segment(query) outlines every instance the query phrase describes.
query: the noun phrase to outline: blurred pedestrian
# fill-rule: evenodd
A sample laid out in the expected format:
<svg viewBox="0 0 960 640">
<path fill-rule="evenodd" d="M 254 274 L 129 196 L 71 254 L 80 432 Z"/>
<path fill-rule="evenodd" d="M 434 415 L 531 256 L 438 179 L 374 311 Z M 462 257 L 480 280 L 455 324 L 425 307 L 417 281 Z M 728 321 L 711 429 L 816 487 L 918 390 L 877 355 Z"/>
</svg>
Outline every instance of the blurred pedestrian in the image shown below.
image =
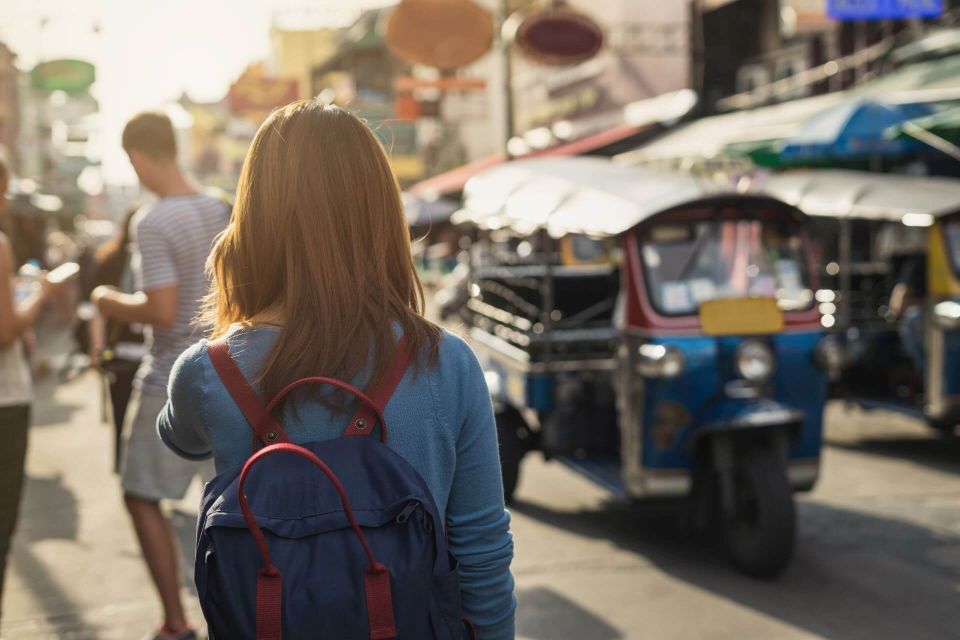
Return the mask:
<svg viewBox="0 0 960 640">
<path fill-rule="evenodd" d="M 129 401 L 132 394 L 135 375 L 146 353 L 141 326 L 136 323 L 129 323 L 96 315 L 84 327 L 88 336 L 85 340 L 92 360 L 105 378 L 108 385 L 115 435 L 114 469 L 119 472 L 121 456 L 121 438 L 124 419 Z M 140 207 L 131 207 L 124 217 L 115 235 L 97 248 L 89 262 L 88 296 L 95 287 L 103 285 L 113 286 L 127 292 L 133 292 L 132 275 L 130 267 L 130 249 L 133 218 Z"/>
<path fill-rule="evenodd" d="M 6 561 L 17 520 L 23 483 L 32 397 L 32 385 L 30 368 L 25 355 L 24 340 L 39 316 L 45 301 L 59 285 L 51 284 L 44 274 L 33 280 L 16 282 L 14 277 L 16 260 L 7 236 L 0 231 L 0 431 L 3 435 L 3 443 L 0 447 L 0 598 L 2 598 Z M 5 163 L 0 158 L 0 220 L 7 205 L 6 193 L 9 181 L 9 172 Z"/>
<path fill-rule="evenodd" d="M 314 101 L 301 101 L 274 112 L 257 133 L 242 172 L 232 222 L 210 255 L 214 281 L 207 312 L 216 336 L 228 336 L 228 348 L 243 374 L 267 400 L 293 380 L 320 375 L 347 381 L 368 380 L 368 389 L 381 383 L 397 351 L 396 340 L 402 332 L 416 357 L 384 410 L 389 432 L 388 445 L 422 474 L 447 528 L 450 552 L 460 563 L 459 584 L 464 612 L 486 640 L 505 640 L 514 638 L 513 547 L 503 493 L 494 413 L 482 369 L 468 344 L 423 318 L 423 290 L 417 277 L 397 183 L 384 150 L 373 133 L 350 112 Z M 213 456 L 219 473 L 241 464 L 254 453 L 251 428 L 214 369 L 203 340 L 181 355 L 170 379 L 171 398 L 158 423 L 161 436 L 171 449 L 190 459 Z M 284 406 L 283 423 L 294 443 L 316 442 L 341 436 L 348 417 L 329 394 L 310 394 Z"/>
<path fill-rule="evenodd" d="M 900 265 L 896 270 L 896 282 L 891 292 L 889 303 L 890 314 L 898 321 L 898 333 L 904 350 L 910 358 L 918 373 L 918 378 L 922 379 L 924 367 L 924 310 L 927 294 L 927 257 L 925 253 L 910 253 L 896 257 L 892 262 Z"/>
<path fill-rule="evenodd" d="M 137 293 L 129 294 L 108 286 L 97 287 L 90 297 L 104 316 L 123 322 L 146 324 L 148 353 L 137 373 L 124 424 L 121 482 L 125 499 L 146 563 L 157 588 L 165 617 L 153 637 L 159 640 L 196 638 L 186 618 L 180 596 L 179 559 L 174 534 L 160 504 L 164 499 L 181 499 L 201 467 L 170 453 L 156 437 L 156 419 L 166 402 L 166 383 L 174 360 L 201 333 L 193 323 L 208 285 L 204 267 L 213 240 L 227 225 L 230 210 L 222 201 L 199 192 L 179 169 L 174 129 L 168 117 L 158 113 L 141 113 L 128 122 L 123 132 L 122 143 L 143 186 L 160 198 L 137 213 L 133 221 L 135 251 L 132 264 Z"/>
<path fill-rule="evenodd" d="M 4 227 L 13 251 L 15 262 L 14 266 L 16 270 L 24 264 L 30 262 L 41 266 L 45 266 L 46 250 L 46 231 L 47 227 L 44 212 L 32 205 L 28 196 L 20 192 L 11 200 L 5 214 Z"/>
</svg>

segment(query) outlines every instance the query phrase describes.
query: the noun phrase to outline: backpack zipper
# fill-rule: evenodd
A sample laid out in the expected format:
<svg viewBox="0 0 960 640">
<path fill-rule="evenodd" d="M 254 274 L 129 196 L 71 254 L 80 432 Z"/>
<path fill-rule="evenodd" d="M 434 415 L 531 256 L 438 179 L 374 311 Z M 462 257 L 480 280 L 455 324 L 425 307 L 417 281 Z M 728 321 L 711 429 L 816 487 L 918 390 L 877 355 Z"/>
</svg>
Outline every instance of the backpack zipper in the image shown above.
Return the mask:
<svg viewBox="0 0 960 640">
<path fill-rule="evenodd" d="M 399 524 L 404 524 L 410 517 L 414 512 L 420 505 L 420 503 L 416 501 L 411 501 L 406 505 L 396 517 L 395 521 Z"/>
</svg>

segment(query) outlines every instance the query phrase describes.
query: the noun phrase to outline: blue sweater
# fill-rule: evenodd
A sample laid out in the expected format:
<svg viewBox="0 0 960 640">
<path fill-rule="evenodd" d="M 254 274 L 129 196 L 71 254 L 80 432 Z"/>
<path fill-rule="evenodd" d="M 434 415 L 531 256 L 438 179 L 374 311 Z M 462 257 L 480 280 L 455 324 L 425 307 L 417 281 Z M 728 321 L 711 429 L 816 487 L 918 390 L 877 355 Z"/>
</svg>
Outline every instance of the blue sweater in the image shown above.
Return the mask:
<svg viewBox="0 0 960 640">
<path fill-rule="evenodd" d="M 514 553 L 508 515 L 504 506 L 494 414 L 481 367 L 469 346 L 453 334 L 445 333 L 441 342 L 437 367 L 420 372 L 408 371 L 384 411 L 390 434 L 388 445 L 417 469 L 430 489 L 442 517 L 446 518 L 451 553 L 459 560 L 464 614 L 476 624 L 481 639 L 514 639 L 515 587 L 509 567 Z M 168 403 L 158 419 L 158 432 L 166 445 L 181 456 L 194 459 L 213 457 L 218 473 L 242 463 L 252 454 L 252 431 L 213 368 L 204 339 L 191 347 L 178 358 L 170 377 Z M 343 432 L 348 416 L 333 417 L 321 404 L 307 402 L 298 407 L 298 419 L 288 412 L 282 421 L 292 441 L 302 443 L 336 438 Z M 259 327 L 236 330 L 228 339 L 230 351 L 247 380 L 254 380 L 279 333 L 277 328 Z"/>
</svg>

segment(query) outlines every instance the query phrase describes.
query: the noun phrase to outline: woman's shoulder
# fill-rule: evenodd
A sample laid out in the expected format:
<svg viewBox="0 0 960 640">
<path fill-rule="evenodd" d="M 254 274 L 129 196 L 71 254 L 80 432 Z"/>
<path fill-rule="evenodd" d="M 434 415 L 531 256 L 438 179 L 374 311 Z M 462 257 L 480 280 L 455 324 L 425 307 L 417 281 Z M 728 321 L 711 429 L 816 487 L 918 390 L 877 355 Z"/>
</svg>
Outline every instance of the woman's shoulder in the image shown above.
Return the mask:
<svg viewBox="0 0 960 640">
<path fill-rule="evenodd" d="M 250 374 L 268 353 L 275 342 L 279 331 L 273 327 L 256 327 L 234 326 L 225 335 L 215 340 L 201 339 L 182 352 L 174 367 L 174 372 L 198 372 L 213 364 L 210 358 L 210 346 L 225 340 L 229 354 L 245 375 Z"/>
<path fill-rule="evenodd" d="M 464 337 L 447 329 L 443 329 L 441 335 L 438 352 L 441 364 L 448 364 L 454 366 L 472 366 L 477 362 L 477 358 L 472 348 Z"/>
<path fill-rule="evenodd" d="M 482 370 L 475 352 L 464 337 L 448 330 L 444 329 L 440 338 L 436 368 L 436 378 L 439 384 L 460 386 L 465 383 L 470 384 L 483 376 Z"/>
<path fill-rule="evenodd" d="M 202 378 L 207 353 L 208 341 L 205 339 L 201 339 L 183 351 L 176 361 L 172 369 L 171 380 L 185 381 L 185 379 L 194 380 L 199 382 Z"/>
</svg>

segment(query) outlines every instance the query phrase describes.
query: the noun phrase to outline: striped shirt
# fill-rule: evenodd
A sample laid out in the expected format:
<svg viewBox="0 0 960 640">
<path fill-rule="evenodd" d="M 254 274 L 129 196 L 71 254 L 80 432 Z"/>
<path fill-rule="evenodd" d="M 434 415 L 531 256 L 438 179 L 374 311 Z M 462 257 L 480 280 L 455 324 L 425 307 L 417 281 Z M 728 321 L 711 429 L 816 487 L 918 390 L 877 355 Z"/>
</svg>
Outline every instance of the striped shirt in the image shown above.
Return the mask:
<svg viewBox="0 0 960 640">
<path fill-rule="evenodd" d="M 165 394 L 170 371 L 179 354 L 200 338 L 204 328 L 195 324 L 201 301 L 208 291 L 209 281 L 205 272 L 205 264 L 215 238 L 226 226 L 229 220 L 229 208 L 221 201 L 208 195 L 196 193 L 164 198 L 140 210 L 134 220 L 134 250 L 131 264 L 136 288 L 146 292 L 171 286 L 177 286 L 178 304 L 176 320 L 170 328 L 148 327 L 145 332 L 149 352 L 137 373 L 135 386 L 149 393 Z"/>
</svg>

